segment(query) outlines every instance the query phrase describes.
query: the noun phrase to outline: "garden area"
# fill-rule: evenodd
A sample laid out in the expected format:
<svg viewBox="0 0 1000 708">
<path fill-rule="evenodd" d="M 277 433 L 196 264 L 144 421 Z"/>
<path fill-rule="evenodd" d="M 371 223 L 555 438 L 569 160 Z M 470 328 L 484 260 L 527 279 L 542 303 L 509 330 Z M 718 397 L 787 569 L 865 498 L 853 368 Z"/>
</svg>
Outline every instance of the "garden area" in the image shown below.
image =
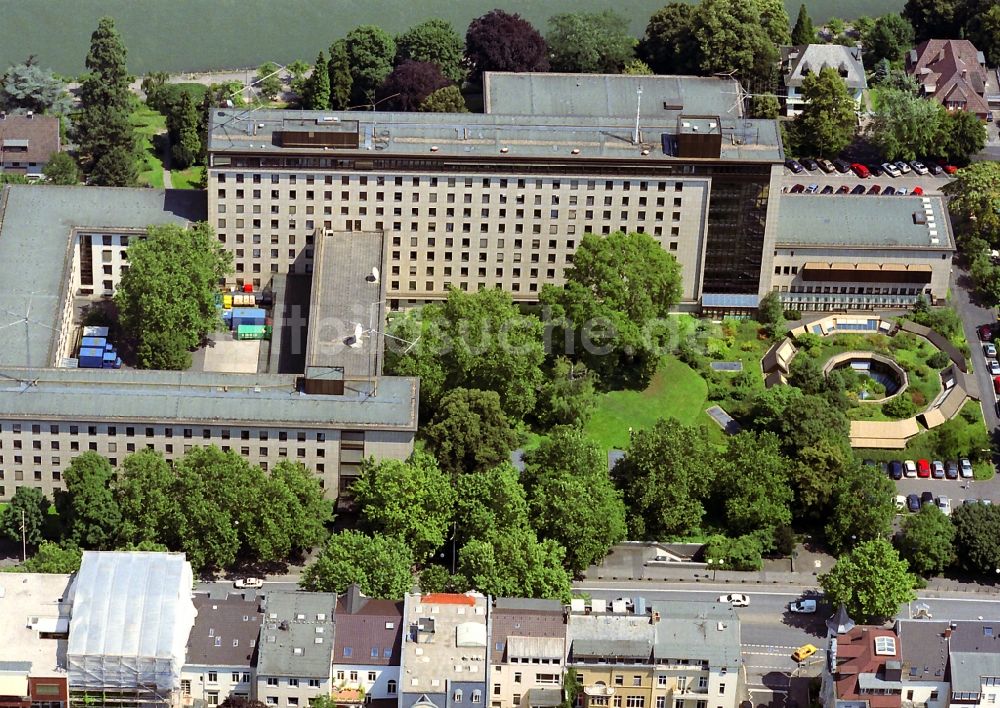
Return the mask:
<svg viewBox="0 0 1000 708">
<path fill-rule="evenodd" d="M 164 185 L 163 176 L 162 148 L 159 141 L 166 139 L 166 118 L 161 114 L 142 103 L 132 114 L 132 125 L 134 126 L 137 139 L 138 167 L 140 184 L 162 189 Z"/>
</svg>

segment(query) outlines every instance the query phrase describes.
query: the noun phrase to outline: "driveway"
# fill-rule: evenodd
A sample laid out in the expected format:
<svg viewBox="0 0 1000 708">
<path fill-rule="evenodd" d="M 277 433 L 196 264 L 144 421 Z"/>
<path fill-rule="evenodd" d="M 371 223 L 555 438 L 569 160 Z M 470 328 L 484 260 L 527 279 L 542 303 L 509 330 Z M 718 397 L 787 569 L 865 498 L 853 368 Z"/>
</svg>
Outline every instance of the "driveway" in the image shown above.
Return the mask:
<svg viewBox="0 0 1000 708">
<path fill-rule="evenodd" d="M 856 185 L 861 184 L 867 189 L 876 184 L 883 188 L 890 185 L 896 188 L 905 188 L 911 192 L 916 185 L 922 187 L 926 195 L 940 195 L 942 187 L 950 182 L 951 178 L 944 174 L 937 176 L 932 175 L 916 176 L 912 171 L 907 175 L 895 178 L 885 174 L 879 177 L 859 178 L 852 171 L 845 174 L 837 172 L 827 174 L 819 170 L 811 172 L 805 171 L 796 175 L 785 167 L 782 185 L 789 188 L 796 184 L 808 185 L 813 183 L 818 184 L 820 189 L 829 184 L 836 189 L 843 185 L 847 185 L 853 189 Z"/>
</svg>

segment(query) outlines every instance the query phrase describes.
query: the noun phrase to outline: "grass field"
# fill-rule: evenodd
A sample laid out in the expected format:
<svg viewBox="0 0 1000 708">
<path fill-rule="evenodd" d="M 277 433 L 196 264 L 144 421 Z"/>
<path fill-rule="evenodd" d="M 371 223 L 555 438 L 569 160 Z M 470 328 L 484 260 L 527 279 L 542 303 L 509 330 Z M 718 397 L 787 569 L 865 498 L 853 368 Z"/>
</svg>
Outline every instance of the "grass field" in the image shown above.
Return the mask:
<svg viewBox="0 0 1000 708">
<path fill-rule="evenodd" d="M 172 170 L 171 173 L 173 187 L 179 189 L 197 189 L 205 167 L 196 165 L 185 170 Z"/>
<path fill-rule="evenodd" d="M 140 162 L 139 168 L 141 185 L 147 185 L 157 188 L 163 188 L 163 168 L 162 161 L 153 141 L 153 136 L 166 130 L 165 119 L 163 115 L 143 104 L 132 115 L 132 122 L 135 127 L 139 143 L 138 147 Z"/>
<path fill-rule="evenodd" d="M 657 373 L 644 391 L 614 391 L 601 395 L 598 406 L 585 429 L 588 435 L 597 441 L 604 449 L 625 448 L 629 440 L 628 428 L 638 429 L 651 427 L 658 418 L 672 417 L 686 424 L 699 423 L 718 428 L 704 412 L 706 406 L 707 384 L 696 372 L 673 356 L 666 356 Z"/>
<path fill-rule="evenodd" d="M 128 70 L 138 75 L 157 70 L 174 72 L 256 66 L 268 60 L 284 64 L 299 59 L 311 62 L 318 53 L 359 24 L 377 24 L 394 35 L 425 19 L 440 17 L 452 22 L 463 37 L 469 21 L 496 7 L 523 15 L 545 33 L 548 17 L 561 12 L 602 11 L 610 6 L 602 0 L 508 0 L 499 4 L 490 0 L 424 0 L 418 3 L 395 0 L 369 0 L 363 3 L 332 0 L 178 0 L 167 2 L 125 0 L 0 0 L 4 20 L 0 25 L 0 66 L 6 67 L 34 54 L 40 64 L 62 74 L 77 75 L 83 72 L 91 34 L 101 16 L 112 15 L 128 49 Z M 845 18 L 901 11 L 905 0 L 804 0 L 814 22 L 834 15 Z M 665 0 L 623 0 L 612 7 L 627 19 L 633 35 L 641 36 L 651 14 L 666 4 Z M 793 22 L 799 7 L 799 0 L 785 0 L 786 7 Z"/>
</svg>

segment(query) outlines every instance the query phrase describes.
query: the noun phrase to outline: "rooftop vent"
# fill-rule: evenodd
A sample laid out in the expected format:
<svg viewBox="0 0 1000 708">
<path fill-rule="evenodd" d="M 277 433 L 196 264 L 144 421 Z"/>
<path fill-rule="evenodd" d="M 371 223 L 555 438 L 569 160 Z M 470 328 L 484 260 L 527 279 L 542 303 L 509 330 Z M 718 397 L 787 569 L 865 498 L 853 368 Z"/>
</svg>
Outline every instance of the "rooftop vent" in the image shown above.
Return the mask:
<svg viewBox="0 0 1000 708">
<path fill-rule="evenodd" d="M 913 213 L 913 219 L 915 224 L 927 224 L 927 215 L 923 212 L 918 211 Z"/>
</svg>

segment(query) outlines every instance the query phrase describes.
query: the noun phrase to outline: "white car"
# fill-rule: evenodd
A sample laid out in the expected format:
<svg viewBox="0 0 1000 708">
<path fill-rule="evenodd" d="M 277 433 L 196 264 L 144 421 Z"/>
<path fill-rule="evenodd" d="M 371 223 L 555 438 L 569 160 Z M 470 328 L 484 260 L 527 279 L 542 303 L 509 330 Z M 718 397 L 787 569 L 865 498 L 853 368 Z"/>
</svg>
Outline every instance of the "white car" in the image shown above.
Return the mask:
<svg viewBox="0 0 1000 708">
<path fill-rule="evenodd" d="M 1000 363 L 996 358 L 992 358 L 987 360 L 988 365 L 991 375 L 995 376 L 1000 375 Z"/>
<path fill-rule="evenodd" d="M 914 172 L 918 175 L 923 176 L 928 174 L 929 172 L 928 168 L 919 161 L 912 161 L 910 164 Z"/>
<path fill-rule="evenodd" d="M 905 196 L 909 193 L 908 192 L 907 188 L 897 188 L 896 193 L 896 195 L 901 196 Z"/>
<path fill-rule="evenodd" d="M 987 342 L 983 344 L 983 350 L 986 357 L 991 358 L 996 358 L 997 354 L 997 350 L 995 344 L 991 342 Z"/>
<path fill-rule="evenodd" d="M 906 510 L 907 506 L 907 500 L 906 496 L 902 495 L 895 495 L 895 504 L 897 511 L 902 512 Z"/>
<path fill-rule="evenodd" d="M 805 599 L 789 603 L 789 611 L 793 613 L 811 614 L 816 612 L 817 608 L 817 602 L 813 599 Z"/>
<path fill-rule="evenodd" d="M 245 578 L 237 579 L 234 583 L 234 587 L 241 589 L 258 588 L 262 588 L 263 584 L 263 579 L 251 577 L 249 578 Z"/>
<path fill-rule="evenodd" d="M 736 593 L 732 594 L 721 595 L 718 599 L 719 603 L 729 604 L 733 607 L 748 607 L 750 603 L 749 595 Z"/>
<path fill-rule="evenodd" d="M 883 163 L 881 166 L 884 171 L 888 174 L 893 177 L 900 177 L 902 173 L 896 165 L 891 163 Z"/>
<path fill-rule="evenodd" d="M 911 460 L 904 460 L 904 476 L 908 478 L 917 478 L 917 467 L 915 461 Z"/>
<path fill-rule="evenodd" d="M 960 476 L 963 478 L 972 478 L 974 473 L 970 460 L 967 458 L 962 458 L 960 461 Z"/>
<path fill-rule="evenodd" d="M 936 503 L 939 509 L 947 516 L 951 516 L 952 512 L 952 506 L 950 498 L 941 496 L 936 499 Z"/>
</svg>

